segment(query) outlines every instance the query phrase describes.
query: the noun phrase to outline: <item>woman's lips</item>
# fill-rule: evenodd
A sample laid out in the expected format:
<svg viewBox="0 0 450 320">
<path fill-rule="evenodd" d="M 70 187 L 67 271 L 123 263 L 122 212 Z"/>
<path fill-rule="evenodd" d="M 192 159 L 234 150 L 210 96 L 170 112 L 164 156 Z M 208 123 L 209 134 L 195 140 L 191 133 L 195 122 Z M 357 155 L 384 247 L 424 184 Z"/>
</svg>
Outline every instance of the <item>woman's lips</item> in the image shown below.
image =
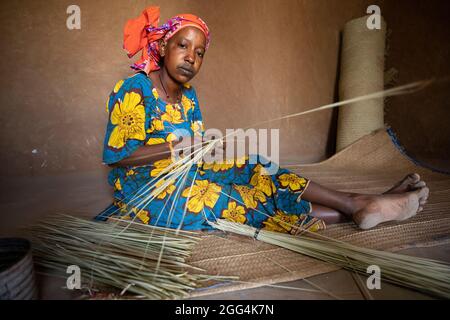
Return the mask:
<svg viewBox="0 0 450 320">
<path fill-rule="evenodd" d="M 189 69 L 181 67 L 177 68 L 180 70 L 181 70 L 182 73 L 189 76 L 193 74 L 193 71 Z"/>
</svg>

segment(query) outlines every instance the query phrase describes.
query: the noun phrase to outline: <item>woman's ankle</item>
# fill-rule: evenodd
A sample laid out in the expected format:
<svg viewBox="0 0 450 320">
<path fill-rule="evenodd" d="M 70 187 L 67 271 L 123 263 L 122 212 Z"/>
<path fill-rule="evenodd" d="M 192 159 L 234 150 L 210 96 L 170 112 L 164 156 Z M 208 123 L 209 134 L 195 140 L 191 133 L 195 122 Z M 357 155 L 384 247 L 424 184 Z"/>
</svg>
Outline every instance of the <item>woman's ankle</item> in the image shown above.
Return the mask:
<svg viewBox="0 0 450 320">
<path fill-rule="evenodd" d="M 346 207 L 345 214 L 350 217 L 353 217 L 354 214 L 361 210 L 368 205 L 369 202 L 372 197 L 369 195 L 360 194 L 354 193 L 349 193 L 347 194 Z"/>
</svg>

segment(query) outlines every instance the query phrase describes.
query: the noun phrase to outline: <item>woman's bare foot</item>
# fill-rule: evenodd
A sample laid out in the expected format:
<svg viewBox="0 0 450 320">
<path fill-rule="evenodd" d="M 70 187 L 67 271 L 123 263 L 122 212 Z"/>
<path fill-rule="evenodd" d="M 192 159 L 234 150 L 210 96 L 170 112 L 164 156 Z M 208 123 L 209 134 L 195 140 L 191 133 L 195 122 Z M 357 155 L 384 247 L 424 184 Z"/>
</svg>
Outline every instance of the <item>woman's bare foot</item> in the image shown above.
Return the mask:
<svg viewBox="0 0 450 320">
<path fill-rule="evenodd" d="M 412 191 L 422 187 L 425 187 L 426 185 L 424 181 L 422 181 L 420 175 L 416 173 L 411 173 L 406 176 L 400 181 L 391 188 L 382 194 L 387 194 L 402 193 Z"/>
<path fill-rule="evenodd" d="M 362 229 L 370 229 L 381 223 L 389 221 L 401 221 L 410 218 L 419 212 L 420 203 L 425 203 L 429 193 L 429 189 L 426 187 L 421 187 L 413 191 L 398 193 L 391 193 L 380 195 L 370 196 L 372 195 L 361 195 L 355 196 L 354 201 L 357 208 L 352 216 L 355 223 Z"/>
<path fill-rule="evenodd" d="M 415 173 L 411 173 L 406 176 L 400 181 L 391 188 L 382 194 L 397 194 L 406 192 L 413 191 L 426 186 L 426 185 L 425 181 L 421 180 L 421 178 L 419 174 Z M 423 210 L 423 206 L 425 205 L 428 198 L 427 198 L 420 200 L 418 212 L 420 212 Z"/>
</svg>

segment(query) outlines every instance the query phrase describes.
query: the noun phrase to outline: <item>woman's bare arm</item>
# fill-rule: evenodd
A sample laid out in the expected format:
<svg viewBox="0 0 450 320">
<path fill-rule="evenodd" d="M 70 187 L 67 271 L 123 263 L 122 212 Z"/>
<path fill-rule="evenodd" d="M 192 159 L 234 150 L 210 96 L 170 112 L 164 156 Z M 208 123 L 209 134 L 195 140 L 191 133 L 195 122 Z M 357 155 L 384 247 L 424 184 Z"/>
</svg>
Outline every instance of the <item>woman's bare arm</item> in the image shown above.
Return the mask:
<svg viewBox="0 0 450 320">
<path fill-rule="evenodd" d="M 148 165 L 156 161 L 169 158 L 171 154 L 169 143 L 161 143 L 163 144 L 151 145 L 145 145 L 140 147 L 128 157 L 121 160 L 108 166 L 112 167 L 138 166 Z"/>
<path fill-rule="evenodd" d="M 111 167 L 140 166 L 149 165 L 156 161 L 169 158 L 171 155 L 171 149 L 169 143 L 163 143 L 155 145 L 145 145 L 140 147 L 128 157 L 117 162 L 109 165 Z M 180 137 L 180 139 L 172 142 L 173 150 L 178 150 L 177 144 L 180 144 L 180 148 L 191 146 L 193 146 L 199 141 L 193 137 L 186 137 L 191 140 L 183 141 L 184 137 Z"/>
</svg>

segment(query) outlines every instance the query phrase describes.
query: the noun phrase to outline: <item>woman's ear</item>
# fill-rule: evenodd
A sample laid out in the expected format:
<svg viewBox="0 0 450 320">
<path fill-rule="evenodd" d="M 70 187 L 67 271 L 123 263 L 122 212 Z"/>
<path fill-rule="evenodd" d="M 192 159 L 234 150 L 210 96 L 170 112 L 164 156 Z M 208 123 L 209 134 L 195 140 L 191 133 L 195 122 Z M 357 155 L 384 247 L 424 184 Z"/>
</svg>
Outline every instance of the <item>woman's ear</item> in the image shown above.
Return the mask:
<svg viewBox="0 0 450 320">
<path fill-rule="evenodd" d="M 159 52 L 161 57 L 164 57 L 166 52 L 167 45 L 165 41 L 163 40 L 161 40 L 159 46 Z"/>
</svg>

